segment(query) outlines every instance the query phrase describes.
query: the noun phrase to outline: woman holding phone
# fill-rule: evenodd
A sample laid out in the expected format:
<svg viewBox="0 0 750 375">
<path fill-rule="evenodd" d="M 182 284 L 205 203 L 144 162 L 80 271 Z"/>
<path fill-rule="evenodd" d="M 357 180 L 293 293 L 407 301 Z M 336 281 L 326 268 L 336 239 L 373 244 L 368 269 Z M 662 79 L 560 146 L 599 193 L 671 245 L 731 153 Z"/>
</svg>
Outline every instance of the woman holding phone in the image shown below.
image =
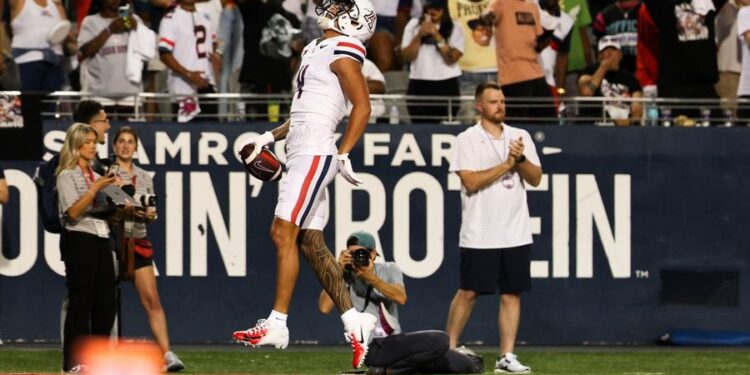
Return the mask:
<svg viewBox="0 0 750 375">
<path fill-rule="evenodd" d="M 156 219 L 155 199 L 149 199 L 155 195 L 152 179 L 149 173 L 138 166 L 132 161 L 138 146 L 138 136 L 135 130 L 126 126 L 119 129 L 114 136 L 113 142 L 115 157 L 115 165 L 119 165 L 118 176 L 124 190 L 132 192 L 136 202 L 136 206 L 141 205 L 135 211 L 135 219 L 125 221 L 124 228 L 126 238 L 134 238 L 135 245 L 134 254 L 134 273 L 133 282 L 148 317 L 151 330 L 157 343 L 164 354 L 164 366 L 163 371 L 174 372 L 184 369 L 184 365 L 181 361 L 170 349 L 166 318 L 157 289 L 155 274 L 153 264 L 153 250 L 150 242 L 146 239 L 147 233 L 146 224 Z"/>
<path fill-rule="evenodd" d="M 447 0 L 427 0 L 424 4 L 424 12 L 421 17 L 411 19 L 405 27 L 401 46 L 404 59 L 410 63 L 409 81 L 407 90 L 407 94 L 411 96 L 433 96 L 454 97 L 460 95 L 459 78 L 462 73 L 457 61 L 463 56 L 464 40 L 465 36 L 461 27 L 453 22 L 447 6 Z M 442 102 L 419 100 L 411 100 L 406 103 L 413 123 L 426 122 L 437 123 L 450 114 L 454 117 L 458 110 L 458 105 L 446 106 Z"/>
<path fill-rule="evenodd" d="M 116 181 L 115 175 L 100 176 L 92 170 L 91 164 L 96 156 L 97 134 L 91 126 L 83 123 L 75 123 L 68 129 L 60 155 L 59 167 L 55 170 L 59 209 L 63 230 L 60 249 L 65 266 L 68 297 L 67 315 L 64 325 L 63 356 L 63 370 L 67 372 L 82 372 L 82 367 L 79 359 L 75 358 L 73 350 L 78 341 L 86 335 L 99 335 L 108 337 L 113 326 L 116 309 L 116 289 L 113 256 L 109 242 L 110 232 L 106 217 L 113 212 L 107 206 L 101 190 Z"/>
</svg>

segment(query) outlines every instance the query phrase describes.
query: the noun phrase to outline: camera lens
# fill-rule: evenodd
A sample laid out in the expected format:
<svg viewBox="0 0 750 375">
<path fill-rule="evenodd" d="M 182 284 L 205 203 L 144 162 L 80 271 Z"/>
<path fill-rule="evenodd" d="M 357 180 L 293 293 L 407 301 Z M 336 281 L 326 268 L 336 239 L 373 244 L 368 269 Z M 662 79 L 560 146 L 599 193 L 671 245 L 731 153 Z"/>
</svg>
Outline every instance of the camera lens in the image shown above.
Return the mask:
<svg viewBox="0 0 750 375">
<path fill-rule="evenodd" d="M 353 264 L 358 267 L 365 267 L 369 265 L 370 256 L 369 255 L 369 251 L 366 249 L 356 249 L 358 250 L 354 250 L 353 255 L 352 253 Z"/>
</svg>

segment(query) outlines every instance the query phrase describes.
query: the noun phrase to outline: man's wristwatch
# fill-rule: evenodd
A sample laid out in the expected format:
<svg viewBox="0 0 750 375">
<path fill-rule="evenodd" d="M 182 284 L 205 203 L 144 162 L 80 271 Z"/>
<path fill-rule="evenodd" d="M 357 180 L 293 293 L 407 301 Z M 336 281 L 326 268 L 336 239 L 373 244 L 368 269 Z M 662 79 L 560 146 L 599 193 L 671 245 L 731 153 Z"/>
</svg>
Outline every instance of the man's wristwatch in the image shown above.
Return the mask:
<svg viewBox="0 0 750 375">
<path fill-rule="evenodd" d="M 522 163 L 526 161 L 526 159 L 525 155 L 521 155 L 520 157 L 516 158 L 515 157 L 515 162 L 518 163 Z"/>
</svg>

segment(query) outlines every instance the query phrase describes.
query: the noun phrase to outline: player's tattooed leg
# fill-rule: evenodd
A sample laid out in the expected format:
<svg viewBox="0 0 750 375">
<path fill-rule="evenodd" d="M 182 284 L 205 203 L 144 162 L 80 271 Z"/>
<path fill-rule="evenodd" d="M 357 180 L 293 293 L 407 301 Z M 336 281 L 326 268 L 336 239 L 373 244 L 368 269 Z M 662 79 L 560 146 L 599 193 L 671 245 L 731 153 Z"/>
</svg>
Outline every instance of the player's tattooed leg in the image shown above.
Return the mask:
<svg viewBox="0 0 750 375">
<path fill-rule="evenodd" d="M 311 266 L 324 289 L 331 298 L 341 313 L 345 312 L 353 307 L 347 287 L 343 278 L 343 274 L 342 270 L 336 261 L 332 253 L 326 245 L 324 239 L 322 230 L 306 230 L 304 229 L 300 231 L 299 240 L 299 248 Z"/>
</svg>

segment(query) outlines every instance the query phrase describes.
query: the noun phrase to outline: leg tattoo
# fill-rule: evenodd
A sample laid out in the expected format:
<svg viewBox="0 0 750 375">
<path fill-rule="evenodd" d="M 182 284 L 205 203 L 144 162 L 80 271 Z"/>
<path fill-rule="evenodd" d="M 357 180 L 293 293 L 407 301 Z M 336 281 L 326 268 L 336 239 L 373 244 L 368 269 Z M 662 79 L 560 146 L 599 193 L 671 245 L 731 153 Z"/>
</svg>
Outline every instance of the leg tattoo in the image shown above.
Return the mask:
<svg viewBox="0 0 750 375">
<path fill-rule="evenodd" d="M 324 240 L 322 231 L 316 230 L 301 230 L 299 238 L 299 248 L 308 262 L 312 267 L 314 272 L 324 289 L 331 298 L 341 313 L 345 312 L 353 307 L 349 293 L 343 277 L 343 273 L 336 261 L 332 253 L 327 247 Z"/>
</svg>

